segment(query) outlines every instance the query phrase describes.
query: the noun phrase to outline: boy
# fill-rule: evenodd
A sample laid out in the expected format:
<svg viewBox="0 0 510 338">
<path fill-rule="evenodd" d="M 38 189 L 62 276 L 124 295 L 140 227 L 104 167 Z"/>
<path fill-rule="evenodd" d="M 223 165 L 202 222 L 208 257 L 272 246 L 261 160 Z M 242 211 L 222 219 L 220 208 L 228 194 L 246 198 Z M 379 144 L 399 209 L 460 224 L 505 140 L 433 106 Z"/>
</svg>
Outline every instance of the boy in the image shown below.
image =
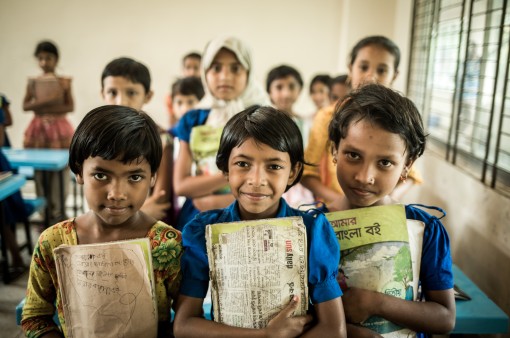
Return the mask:
<svg viewBox="0 0 510 338">
<path fill-rule="evenodd" d="M 270 97 L 271 103 L 278 109 L 289 113 L 295 117 L 292 107 L 297 100 L 301 92 L 303 85 L 303 81 L 301 76 L 297 70 L 292 67 L 286 65 L 282 65 L 272 69 L 268 74 L 266 82 L 266 90 Z"/>
<path fill-rule="evenodd" d="M 174 127 L 184 114 L 188 111 L 194 108 L 203 97 L 204 95 L 204 90 L 200 78 L 194 77 L 186 77 L 176 81 L 172 84 L 170 97 L 171 97 L 172 106 L 171 117 L 171 127 Z"/>
<path fill-rule="evenodd" d="M 154 274 L 154 283 L 158 316 L 158 336 L 167 337 L 170 331 L 170 308 L 179 288 L 180 276 L 180 258 L 182 251 L 180 232 L 169 226 L 140 211 L 150 189 L 154 184 L 159 164 L 161 160 L 162 148 L 158 128 L 152 119 L 143 112 L 127 107 L 109 105 L 94 109 L 86 115 L 76 130 L 71 143 L 69 162 L 72 172 L 76 175 L 78 183 L 84 186 L 85 196 L 90 209 L 87 213 L 57 224 L 47 229 L 41 234 L 32 258 L 30 274 L 22 317 L 22 327 L 25 334 L 30 337 L 56 337 L 69 336 L 63 312 L 63 301 L 59 288 L 53 249 L 63 244 L 72 245 L 99 243 L 148 237 L 150 240 Z M 94 322 L 84 317 L 82 325 L 94 336 L 101 336 L 95 329 Z M 116 330 L 116 326 L 124 324 L 112 321 L 109 329 L 112 335 Z M 58 312 L 60 327 L 53 322 L 54 311 Z M 136 329 L 137 318 L 132 318 L 133 324 Z"/>
<path fill-rule="evenodd" d="M 183 77 L 195 77 L 200 78 L 201 55 L 195 52 L 192 52 L 185 55 L 182 60 L 182 71 Z"/>
<path fill-rule="evenodd" d="M 149 102 L 154 94 L 151 89 L 151 77 L 148 68 L 141 63 L 130 58 L 122 57 L 113 60 L 107 64 L 102 73 L 101 78 L 101 95 L 105 104 L 126 106 L 137 110 L 141 110 L 143 106 Z M 173 213 L 170 201 L 173 201 L 173 190 L 171 186 L 172 176 L 171 169 L 173 165 L 169 165 L 167 162 L 173 163 L 173 145 L 168 141 L 164 146 L 162 164 L 157 176 L 158 179 L 151 195 L 144 204 L 141 210 L 157 219 L 162 219 L 168 217 L 164 220 L 174 225 Z"/>
</svg>

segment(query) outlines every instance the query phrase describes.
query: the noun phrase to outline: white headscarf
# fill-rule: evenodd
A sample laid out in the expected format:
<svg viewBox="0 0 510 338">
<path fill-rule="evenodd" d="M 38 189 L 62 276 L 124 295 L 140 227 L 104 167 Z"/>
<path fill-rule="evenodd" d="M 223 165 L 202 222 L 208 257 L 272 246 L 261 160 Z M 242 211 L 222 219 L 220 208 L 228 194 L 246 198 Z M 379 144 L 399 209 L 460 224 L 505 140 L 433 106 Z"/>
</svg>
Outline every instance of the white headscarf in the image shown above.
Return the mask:
<svg viewBox="0 0 510 338">
<path fill-rule="evenodd" d="M 249 47 L 240 40 L 231 36 L 221 36 L 210 41 L 206 46 L 202 56 L 201 71 L 201 77 L 204 84 L 205 94 L 203 98 L 198 104 L 197 108 L 211 109 L 206 124 L 215 127 L 224 126 L 231 117 L 248 107 L 255 104 L 264 105 L 269 105 L 269 100 L 267 94 L 260 85 L 253 80 L 253 66 Z M 247 84 L 245 89 L 239 97 L 230 101 L 221 100 L 214 97 L 211 92 L 207 84 L 206 73 L 210 67 L 216 55 L 223 47 L 234 53 L 241 64 L 248 72 Z"/>
</svg>

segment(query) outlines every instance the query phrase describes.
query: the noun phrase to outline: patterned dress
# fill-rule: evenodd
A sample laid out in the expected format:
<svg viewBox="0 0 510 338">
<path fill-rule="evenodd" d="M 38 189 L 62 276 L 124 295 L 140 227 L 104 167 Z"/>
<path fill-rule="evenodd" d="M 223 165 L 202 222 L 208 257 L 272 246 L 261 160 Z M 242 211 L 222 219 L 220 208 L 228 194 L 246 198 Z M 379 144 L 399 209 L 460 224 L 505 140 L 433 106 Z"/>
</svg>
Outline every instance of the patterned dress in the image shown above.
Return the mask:
<svg viewBox="0 0 510 338">
<path fill-rule="evenodd" d="M 61 295 L 59 291 L 56 267 L 53 255 L 53 249 L 63 244 L 70 245 L 78 245 L 77 235 L 74 218 L 54 225 L 45 230 L 40 236 L 32 257 L 30 272 L 26 295 L 26 299 L 22 314 L 22 329 L 27 337 L 38 337 L 50 331 L 61 331 L 66 335 L 66 328 L 62 305 Z M 155 289 L 158 308 L 158 319 L 161 324 L 160 331 L 170 323 L 170 310 L 173 300 L 176 300 L 180 285 L 181 276 L 180 263 L 180 257 L 182 253 L 182 238 L 180 232 L 158 220 L 145 235 L 150 239 L 154 273 Z M 60 327 L 55 324 L 52 318 L 57 310 Z"/>
</svg>

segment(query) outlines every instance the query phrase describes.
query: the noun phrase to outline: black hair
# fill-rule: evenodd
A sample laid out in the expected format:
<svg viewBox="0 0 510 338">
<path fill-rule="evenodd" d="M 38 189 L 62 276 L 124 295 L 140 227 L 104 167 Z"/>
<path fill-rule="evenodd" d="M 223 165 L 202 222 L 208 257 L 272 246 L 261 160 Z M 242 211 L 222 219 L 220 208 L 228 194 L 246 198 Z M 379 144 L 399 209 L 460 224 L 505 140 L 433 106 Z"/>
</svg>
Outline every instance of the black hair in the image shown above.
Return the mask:
<svg viewBox="0 0 510 338">
<path fill-rule="evenodd" d="M 347 85 L 348 74 L 344 74 L 333 78 L 332 78 L 331 82 L 331 86 L 333 86 L 335 84 Z"/>
<path fill-rule="evenodd" d="M 157 126 L 150 116 L 143 112 L 129 107 L 114 105 L 106 105 L 94 109 L 87 113 L 76 129 L 72 139 L 69 151 L 69 167 L 74 174 L 82 174 L 83 164 L 87 158 L 98 156 L 106 160 L 119 160 L 125 163 L 145 159 L 150 165 L 152 174 L 156 173 L 162 157 L 162 145 Z"/>
<path fill-rule="evenodd" d="M 59 55 L 58 49 L 56 45 L 56 44 L 48 40 L 44 40 L 44 41 L 39 42 L 36 47 L 34 54 L 35 57 L 37 57 L 39 53 L 44 52 L 46 52 L 54 55 L 57 59 L 58 61 Z"/>
<path fill-rule="evenodd" d="M 191 52 L 187 54 L 182 58 L 182 62 L 184 65 L 185 60 L 189 59 L 189 58 L 193 59 L 197 59 L 197 60 L 201 61 L 202 58 L 200 54 L 196 52 Z"/>
<path fill-rule="evenodd" d="M 405 142 L 408 159 L 415 160 L 422 155 L 425 149 L 426 141 L 426 135 L 424 131 L 422 120 L 417 108 L 412 101 L 394 90 L 378 84 L 369 84 L 352 92 L 346 96 L 344 100 L 336 105 L 334 114 L 329 126 L 329 139 L 333 144 L 333 148 L 338 148 L 339 142 L 347 136 L 348 130 L 351 124 L 363 120 L 367 120 L 389 132 L 399 135 Z"/>
<path fill-rule="evenodd" d="M 291 76 L 294 77 L 299 84 L 302 89 L 303 85 L 303 81 L 301 76 L 299 72 L 294 68 L 290 66 L 286 65 L 280 65 L 270 70 L 267 76 L 266 85 L 266 90 L 269 94 L 271 84 L 273 81 Z"/>
<path fill-rule="evenodd" d="M 399 65 L 400 59 L 400 50 L 398 46 L 391 40 L 384 36 L 368 36 L 359 41 L 353 48 L 350 55 L 350 61 L 349 65 L 353 65 L 358 55 L 359 51 L 363 48 L 367 46 L 374 45 L 380 46 L 394 56 L 395 61 L 394 62 L 394 69 L 397 70 Z"/>
<path fill-rule="evenodd" d="M 216 159 L 216 163 L 219 169 L 225 173 L 228 173 L 228 162 L 232 149 L 239 146 L 244 143 L 247 139 L 252 138 L 258 143 L 265 144 L 276 150 L 288 153 L 290 158 L 292 167 L 299 163 L 303 164 L 293 183 L 287 187 L 286 191 L 293 185 L 298 183 L 303 173 L 303 165 L 307 164 L 304 159 L 303 141 L 300 130 L 289 114 L 269 106 L 259 106 L 255 105 L 233 116 L 227 123 L 222 133 L 219 147 Z"/>
<path fill-rule="evenodd" d="M 196 96 L 198 100 L 201 100 L 205 93 L 202 83 L 200 78 L 195 77 L 187 77 L 179 79 L 172 84 L 171 89 L 171 97 L 173 100 L 176 95 L 192 95 Z"/>
<path fill-rule="evenodd" d="M 326 74 L 320 74 L 313 77 L 310 83 L 309 90 L 310 88 L 310 93 L 312 92 L 312 88 L 315 83 L 322 83 L 328 87 L 330 90 L 331 86 L 331 80 L 332 80 L 330 76 Z"/>
<path fill-rule="evenodd" d="M 117 76 L 124 77 L 128 79 L 134 83 L 140 83 L 144 88 L 146 94 L 150 92 L 151 82 L 151 78 L 149 70 L 145 65 L 139 62 L 127 57 L 122 57 L 113 60 L 107 64 L 102 73 L 101 78 L 101 87 L 103 88 L 104 83 L 103 82 L 106 77 L 111 76 Z"/>
</svg>

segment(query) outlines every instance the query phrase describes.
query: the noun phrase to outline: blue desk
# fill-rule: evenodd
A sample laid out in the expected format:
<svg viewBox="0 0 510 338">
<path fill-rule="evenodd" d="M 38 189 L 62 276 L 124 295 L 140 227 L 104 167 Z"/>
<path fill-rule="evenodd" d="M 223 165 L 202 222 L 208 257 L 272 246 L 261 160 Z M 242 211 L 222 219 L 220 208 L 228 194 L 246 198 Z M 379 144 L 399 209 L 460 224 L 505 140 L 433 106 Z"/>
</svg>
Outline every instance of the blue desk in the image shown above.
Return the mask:
<svg viewBox="0 0 510 338">
<path fill-rule="evenodd" d="M 2 152 L 4 153 L 13 169 L 17 169 L 21 167 L 29 167 L 43 172 L 43 179 L 44 191 L 46 200 L 45 225 L 47 228 L 50 224 L 50 214 L 51 200 L 49 183 L 49 179 L 47 173 L 51 171 L 56 172 L 60 172 L 59 178 L 61 207 L 61 215 L 65 214 L 64 174 L 64 170 L 67 166 L 69 154 L 68 149 L 24 149 L 2 148 Z"/>
<path fill-rule="evenodd" d="M 509 316 L 504 312 L 478 288 L 476 284 L 469 279 L 455 264 L 453 266 L 454 283 L 459 286 L 462 290 L 472 298 L 471 300 L 456 300 L 456 322 L 455 327 L 451 334 L 484 334 L 507 333 L 509 326 Z"/>
<path fill-rule="evenodd" d="M 24 176 L 20 175 L 14 175 L 0 181 L 0 231 L 1 239 L 0 243 L 1 247 L 1 260 L 3 279 L 6 284 L 11 281 L 11 275 L 9 269 L 6 240 L 5 232 L 5 227 L 8 226 L 5 221 L 4 206 L 3 200 L 18 191 L 25 184 L 26 180 Z"/>
</svg>

